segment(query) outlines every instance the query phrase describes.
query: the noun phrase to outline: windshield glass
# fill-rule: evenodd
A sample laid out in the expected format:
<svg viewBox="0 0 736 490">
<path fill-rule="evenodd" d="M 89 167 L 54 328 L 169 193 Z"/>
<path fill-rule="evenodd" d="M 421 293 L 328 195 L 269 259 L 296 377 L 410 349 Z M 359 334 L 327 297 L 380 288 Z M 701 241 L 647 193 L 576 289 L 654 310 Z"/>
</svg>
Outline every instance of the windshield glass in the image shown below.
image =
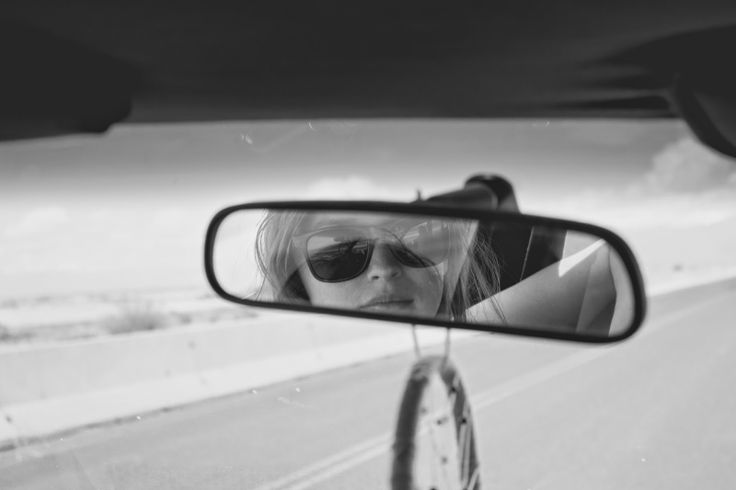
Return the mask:
<svg viewBox="0 0 736 490">
<path fill-rule="evenodd" d="M 726 320 L 733 315 L 736 254 L 736 165 L 696 142 L 682 124 L 670 121 L 316 121 L 118 126 L 104 136 L 80 136 L 0 143 L 0 455 L 0 488 L 98 488 L 387 488 L 393 455 L 391 449 L 405 380 L 418 354 L 446 353 L 445 332 L 441 329 L 246 307 L 221 300 L 208 288 L 203 269 L 203 241 L 209 219 L 224 206 L 251 201 L 322 199 L 410 201 L 459 188 L 472 174 L 498 174 L 512 182 L 521 212 L 586 221 L 611 228 L 629 242 L 642 268 L 651 308 L 642 331 L 627 342 L 605 349 L 568 343 L 453 331 L 451 354 L 463 379 L 473 415 L 480 481 L 488 488 L 614 488 L 665 486 L 683 488 L 698 480 L 735 476 L 724 454 L 732 453 L 735 371 L 728 355 L 736 340 Z"/>
</svg>

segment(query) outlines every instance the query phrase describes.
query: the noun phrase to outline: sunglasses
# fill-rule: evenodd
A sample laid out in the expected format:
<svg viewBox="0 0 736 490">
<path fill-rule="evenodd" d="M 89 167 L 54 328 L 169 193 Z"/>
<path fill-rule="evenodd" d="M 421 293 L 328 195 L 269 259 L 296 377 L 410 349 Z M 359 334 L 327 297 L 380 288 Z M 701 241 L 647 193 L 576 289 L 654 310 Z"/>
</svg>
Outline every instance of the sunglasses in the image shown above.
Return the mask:
<svg viewBox="0 0 736 490">
<path fill-rule="evenodd" d="M 377 242 L 383 243 L 398 262 L 404 266 L 414 268 L 424 268 L 434 266 L 444 261 L 448 255 L 449 243 L 449 228 L 447 224 L 436 220 L 428 220 L 398 229 L 385 229 L 369 227 L 349 227 L 345 226 L 326 228 L 306 235 L 304 246 L 308 267 L 313 276 L 321 282 L 341 282 L 350 280 L 359 276 L 367 269 Z"/>
</svg>

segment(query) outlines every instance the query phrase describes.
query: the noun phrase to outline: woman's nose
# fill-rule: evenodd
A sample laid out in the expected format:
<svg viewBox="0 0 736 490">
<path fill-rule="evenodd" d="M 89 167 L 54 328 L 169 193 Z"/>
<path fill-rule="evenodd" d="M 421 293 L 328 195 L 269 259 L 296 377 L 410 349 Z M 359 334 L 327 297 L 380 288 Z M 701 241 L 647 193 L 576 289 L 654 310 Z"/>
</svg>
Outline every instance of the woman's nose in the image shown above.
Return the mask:
<svg viewBox="0 0 736 490">
<path fill-rule="evenodd" d="M 388 279 L 400 276 L 403 268 L 389 248 L 385 243 L 376 242 L 373 252 L 367 271 L 369 279 Z"/>
</svg>

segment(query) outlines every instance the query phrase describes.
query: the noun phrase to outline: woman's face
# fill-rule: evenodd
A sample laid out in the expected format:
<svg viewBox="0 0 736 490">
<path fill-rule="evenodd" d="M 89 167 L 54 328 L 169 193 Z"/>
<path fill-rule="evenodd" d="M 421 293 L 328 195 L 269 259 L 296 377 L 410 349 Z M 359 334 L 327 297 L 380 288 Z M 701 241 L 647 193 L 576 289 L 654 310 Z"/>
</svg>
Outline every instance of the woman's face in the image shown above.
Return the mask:
<svg viewBox="0 0 736 490">
<path fill-rule="evenodd" d="M 384 230 L 391 225 L 387 220 L 373 217 L 369 220 L 364 215 L 354 216 L 343 215 L 321 216 L 308 225 L 311 230 L 339 230 L 343 227 L 354 233 L 356 229 L 367 236 L 373 244 L 372 252 L 365 268 L 358 276 L 337 282 L 328 282 L 318 279 L 305 261 L 300 267 L 299 273 L 312 304 L 322 306 L 364 311 L 384 312 L 402 315 L 436 317 L 443 295 L 444 275 L 446 268 L 445 262 L 420 267 L 404 265 L 407 260 L 400 260 L 401 254 L 396 252 L 396 236 Z"/>
</svg>

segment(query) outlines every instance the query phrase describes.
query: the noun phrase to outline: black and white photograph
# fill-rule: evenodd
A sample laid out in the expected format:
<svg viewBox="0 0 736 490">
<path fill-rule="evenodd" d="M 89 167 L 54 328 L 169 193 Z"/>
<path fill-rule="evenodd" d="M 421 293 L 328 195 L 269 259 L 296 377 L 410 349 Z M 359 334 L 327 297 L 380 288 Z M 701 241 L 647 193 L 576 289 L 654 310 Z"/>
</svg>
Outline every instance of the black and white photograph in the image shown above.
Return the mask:
<svg viewBox="0 0 736 490">
<path fill-rule="evenodd" d="M 0 489 L 5 490 L 621 490 L 732 490 L 736 485 L 736 65 L 736 2 L 729 0 L 542 0 L 445 3 L 433 1 L 318 2 L 6 0 L 0 6 Z"/>
</svg>

